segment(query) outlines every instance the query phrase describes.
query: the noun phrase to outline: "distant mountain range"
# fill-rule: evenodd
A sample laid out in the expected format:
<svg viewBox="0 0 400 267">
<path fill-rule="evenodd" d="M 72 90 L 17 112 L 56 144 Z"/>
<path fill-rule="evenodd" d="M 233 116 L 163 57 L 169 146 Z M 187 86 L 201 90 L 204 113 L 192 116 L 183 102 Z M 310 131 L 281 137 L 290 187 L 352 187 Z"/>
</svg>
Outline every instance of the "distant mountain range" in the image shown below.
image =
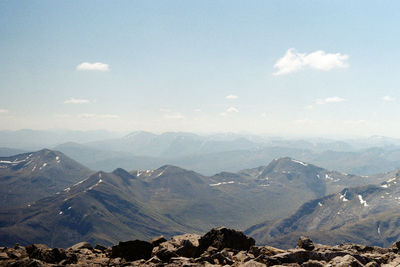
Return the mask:
<svg viewBox="0 0 400 267">
<path fill-rule="evenodd" d="M 265 220 L 276 222 L 280 219 L 291 215 L 305 202 L 337 192 L 349 186 L 364 186 L 371 183 L 378 183 L 387 179 L 387 175 L 368 177 L 355 176 L 328 170 L 297 160 L 287 157 L 274 160 L 266 166 L 242 170 L 235 173 L 223 172 L 210 176 L 204 176 L 198 173 L 170 165 L 165 165 L 156 169 L 126 171 L 120 168 L 108 173 L 102 171 L 94 173 L 61 153 L 49 150 L 43 150 L 33 153 L 23 154 L 8 158 L 0 158 L 2 175 L 0 177 L 3 198 L 21 206 L 12 208 L 5 200 L 0 213 L 0 245 L 39 243 L 65 247 L 82 240 L 108 245 L 126 238 L 147 238 L 162 234 L 167 236 L 188 231 L 201 232 L 213 226 L 223 225 L 244 229 Z M 35 201 L 40 195 L 44 197 Z"/>
<path fill-rule="evenodd" d="M 245 134 L 233 134 L 227 133 L 221 134 L 203 135 L 181 132 L 170 132 L 159 134 L 141 131 L 133 132 L 124 136 L 104 131 L 83 132 L 79 131 L 45 131 L 21 130 L 19 131 L 0 131 L 0 156 L 9 156 L 36 149 L 46 147 L 59 151 L 94 170 L 111 171 L 120 167 L 126 169 L 155 169 L 163 165 L 173 165 L 198 172 L 204 175 L 211 175 L 223 171 L 235 172 L 264 164 L 278 158 L 287 156 L 311 163 L 324 168 L 359 175 L 368 175 L 390 171 L 400 166 L 400 140 L 381 136 L 374 136 L 362 139 L 333 140 L 320 138 L 296 139 L 286 139 Z"/>
</svg>

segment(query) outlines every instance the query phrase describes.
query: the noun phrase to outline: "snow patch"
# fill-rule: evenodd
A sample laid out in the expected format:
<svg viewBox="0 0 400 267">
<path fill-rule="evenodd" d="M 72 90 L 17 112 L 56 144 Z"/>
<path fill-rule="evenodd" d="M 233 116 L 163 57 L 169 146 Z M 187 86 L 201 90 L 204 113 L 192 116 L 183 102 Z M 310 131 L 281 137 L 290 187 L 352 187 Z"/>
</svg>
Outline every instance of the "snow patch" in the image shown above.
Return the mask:
<svg viewBox="0 0 400 267">
<path fill-rule="evenodd" d="M 358 195 L 359 200 L 361 205 L 365 206 L 363 207 L 368 207 L 368 205 L 366 201 L 364 200 L 363 199 L 361 195 Z"/>
<path fill-rule="evenodd" d="M 85 179 L 80 181 L 74 184 L 73 186 L 76 186 L 82 183 L 88 179 L 88 178 Z"/>
<path fill-rule="evenodd" d="M 69 192 L 71 188 L 69 187 L 64 189 L 65 192 Z"/>
<path fill-rule="evenodd" d="M 347 202 L 349 200 L 347 199 L 346 198 L 347 191 L 343 194 L 344 195 L 340 194 L 340 198 L 343 202 Z"/>
<path fill-rule="evenodd" d="M 383 188 L 388 188 L 390 186 L 386 184 L 385 184 L 380 186 Z"/>
<path fill-rule="evenodd" d="M 40 170 L 47 166 L 47 163 L 43 163 L 43 165 L 38 169 Z"/>
<path fill-rule="evenodd" d="M 101 179 L 99 179 L 99 180 L 96 184 L 89 187 L 88 190 L 92 190 L 93 188 L 97 186 L 104 181 Z"/>
<path fill-rule="evenodd" d="M 69 210 L 73 207 L 69 206 L 71 207 L 68 207 L 68 211 Z"/>
<path fill-rule="evenodd" d="M 308 164 L 297 160 L 292 159 L 292 163 L 293 162 L 300 164 L 304 166 L 308 166 Z"/>
<path fill-rule="evenodd" d="M 165 170 L 161 171 L 156 177 L 161 177 L 159 176 L 163 175 Z"/>
<path fill-rule="evenodd" d="M 329 180 L 333 180 L 333 178 L 327 174 L 325 174 L 325 179 Z"/>
<path fill-rule="evenodd" d="M 229 184 L 233 184 L 236 182 L 232 181 L 227 181 L 229 182 L 223 182 L 212 184 L 208 184 L 211 186 L 216 186 Z"/>
<path fill-rule="evenodd" d="M 62 215 L 64 213 L 61 211 L 60 210 L 59 215 Z"/>
<path fill-rule="evenodd" d="M 317 205 L 322 206 L 322 203 L 320 202 L 317 203 L 319 204 Z"/>
</svg>

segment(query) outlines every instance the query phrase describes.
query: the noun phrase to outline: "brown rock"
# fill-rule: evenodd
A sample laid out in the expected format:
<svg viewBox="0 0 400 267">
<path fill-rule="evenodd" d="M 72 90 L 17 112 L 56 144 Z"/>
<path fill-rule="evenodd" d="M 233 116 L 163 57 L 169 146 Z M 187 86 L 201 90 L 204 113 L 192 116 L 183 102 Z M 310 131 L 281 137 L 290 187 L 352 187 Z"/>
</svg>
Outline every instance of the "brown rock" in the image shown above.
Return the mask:
<svg viewBox="0 0 400 267">
<path fill-rule="evenodd" d="M 310 251 L 314 249 L 315 247 L 312 240 L 309 237 L 301 236 L 298 241 L 297 246 L 299 248 L 301 248 Z"/>
<path fill-rule="evenodd" d="M 76 250 L 82 249 L 85 248 L 91 250 L 93 249 L 90 243 L 86 242 L 81 242 L 79 243 L 78 243 L 70 247 L 69 249 Z"/>
<path fill-rule="evenodd" d="M 133 241 L 119 242 L 119 244 L 115 246 L 112 247 L 111 258 L 115 258 L 119 257 L 127 260 L 128 261 L 133 261 L 141 259 L 145 259 L 146 260 L 150 259 L 152 253 L 153 245 L 148 242 L 139 240 L 135 240 Z"/>
<path fill-rule="evenodd" d="M 320 261 L 310 260 L 306 262 L 301 264 L 301 267 L 322 267 L 326 266 L 326 262 L 324 261 Z"/>
<path fill-rule="evenodd" d="M 271 256 L 286 252 L 284 250 L 269 246 L 265 246 L 261 247 L 257 246 L 252 246 L 249 251 L 251 253 L 256 257 L 257 257 L 262 254 L 266 256 Z"/>
<path fill-rule="evenodd" d="M 240 265 L 242 267 L 263 267 L 268 266 L 264 264 L 256 261 L 254 260 L 250 260 L 246 262 L 245 263 Z"/>
<path fill-rule="evenodd" d="M 150 243 L 155 247 L 162 243 L 167 241 L 164 236 L 160 236 L 156 237 L 150 240 Z"/>
<path fill-rule="evenodd" d="M 39 244 L 34 244 L 26 247 L 26 251 L 30 259 L 37 259 L 43 261 L 47 263 L 58 263 L 63 260 L 68 258 L 64 249 L 55 248 L 51 249 L 46 246 L 47 245 Z"/>
<path fill-rule="evenodd" d="M 342 257 L 336 257 L 329 262 L 332 266 L 339 267 L 360 267 L 364 266 L 364 265 L 360 263 L 357 259 L 350 255 L 346 255 Z"/>
<path fill-rule="evenodd" d="M 180 235 L 172 237 L 171 240 L 161 243 L 153 249 L 152 253 L 153 257 L 154 255 L 167 263 L 172 257 L 176 257 L 180 256 L 185 257 L 194 257 L 197 255 L 199 243 L 200 236 L 195 234 L 183 234 L 185 235 Z"/>
<path fill-rule="evenodd" d="M 224 227 L 218 227 L 220 228 L 215 228 L 210 231 L 200 238 L 199 243 L 199 254 L 206 250 L 210 245 L 220 250 L 224 248 L 230 248 L 238 250 L 238 251 L 243 250 L 248 251 L 255 243 L 254 239 L 243 234 L 242 232 L 231 229 Z"/>
</svg>

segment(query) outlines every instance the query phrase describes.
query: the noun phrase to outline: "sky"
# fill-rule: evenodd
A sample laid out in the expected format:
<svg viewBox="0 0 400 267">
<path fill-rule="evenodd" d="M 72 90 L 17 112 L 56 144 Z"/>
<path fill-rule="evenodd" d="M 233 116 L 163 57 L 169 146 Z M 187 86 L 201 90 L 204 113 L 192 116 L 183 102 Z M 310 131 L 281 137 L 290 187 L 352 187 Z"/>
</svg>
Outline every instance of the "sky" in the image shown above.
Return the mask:
<svg viewBox="0 0 400 267">
<path fill-rule="evenodd" d="M 319 136 L 323 137 L 380 135 L 400 137 L 400 105 L 400 74 L 400 33 L 400 1 L 218 1 L 149 1 L 34 1 L 0 0 L 0 130 L 35 129 L 107 130 L 125 132 L 143 130 L 155 132 L 182 131 L 202 133 L 231 132 L 294 136 Z"/>
</svg>

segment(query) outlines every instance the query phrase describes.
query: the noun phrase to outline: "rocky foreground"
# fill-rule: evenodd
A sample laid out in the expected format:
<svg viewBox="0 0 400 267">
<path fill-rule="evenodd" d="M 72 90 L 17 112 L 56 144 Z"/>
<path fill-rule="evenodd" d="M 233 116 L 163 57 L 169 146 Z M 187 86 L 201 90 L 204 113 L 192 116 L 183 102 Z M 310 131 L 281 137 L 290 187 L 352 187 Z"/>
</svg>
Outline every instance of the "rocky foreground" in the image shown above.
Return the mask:
<svg viewBox="0 0 400 267">
<path fill-rule="evenodd" d="M 93 248 L 88 242 L 79 243 L 67 249 L 55 248 L 50 248 L 42 244 L 35 244 L 24 247 L 16 244 L 13 248 L 0 247 L 0 266 L 61 266 L 65 265 L 72 266 L 249 266 L 306 266 L 310 267 L 331 266 L 400 266 L 400 242 L 395 243 L 389 248 L 384 248 L 351 244 L 344 244 L 333 246 L 314 244 L 310 238 L 300 237 L 296 249 L 283 250 L 268 246 L 255 246 L 255 240 L 246 236 L 241 232 L 226 228 L 220 227 L 211 230 L 203 236 L 192 234 L 179 235 L 167 240 L 163 237 L 158 237 L 148 242 L 139 240 L 122 242 L 110 248 L 97 245 Z"/>
</svg>

